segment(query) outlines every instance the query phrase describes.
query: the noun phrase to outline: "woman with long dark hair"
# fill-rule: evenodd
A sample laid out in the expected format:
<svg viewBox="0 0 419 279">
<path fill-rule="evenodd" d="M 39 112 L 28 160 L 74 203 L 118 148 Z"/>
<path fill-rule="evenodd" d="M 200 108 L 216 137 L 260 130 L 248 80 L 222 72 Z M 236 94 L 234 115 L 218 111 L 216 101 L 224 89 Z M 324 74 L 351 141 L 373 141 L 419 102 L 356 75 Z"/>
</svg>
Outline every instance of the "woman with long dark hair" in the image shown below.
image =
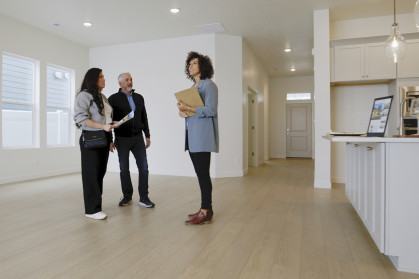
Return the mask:
<svg viewBox="0 0 419 279">
<path fill-rule="evenodd" d="M 214 76 L 214 71 L 211 60 L 208 56 L 205 56 L 196 52 L 189 52 L 185 64 L 185 72 L 188 78 L 193 81 L 196 88 L 204 104 L 204 107 L 191 107 L 180 101 L 177 104 L 179 111 L 179 116 L 185 119 L 185 127 L 186 133 L 185 146 L 185 150 L 188 150 L 197 176 L 201 192 L 201 207 L 199 211 L 188 215 L 189 219 L 184 224 L 201 224 L 211 222 L 213 217 L 212 200 L 212 185 L 210 175 L 210 166 L 211 152 L 218 152 L 219 148 L 218 121 L 217 117 L 218 95 L 218 90 L 216 84 L 210 79 Z M 188 118 L 186 113 L 187 111 L 196 113 Z"/>
<path fill-rule="evenodd" d="M 79 141 L 81 153 L 81 162 L 84 202 L 85 208 L 85 216 L 94 219 L 106 219 L 107 215 L 102 210 L 102 203 L 103 181 L 106 171 L 110 148 L 110 144 L 112 137 L 111 132 L 113 128 L 112 123 L 112 109 L 107 99 L 101 92 L 105 85 L 105 79 L 100 68 L 91 68 L 86 73 L 79 92 L 76 96 L 74 108 L 74 120 L 78 128 L 82 128 L 83 131 Z M 84 146 L 84 135 L 85 131 L 97 131 L 104 130 L 106 135 L 107 145 L 104 147 L 93 149 L 89 149 Z"/>
</svg>

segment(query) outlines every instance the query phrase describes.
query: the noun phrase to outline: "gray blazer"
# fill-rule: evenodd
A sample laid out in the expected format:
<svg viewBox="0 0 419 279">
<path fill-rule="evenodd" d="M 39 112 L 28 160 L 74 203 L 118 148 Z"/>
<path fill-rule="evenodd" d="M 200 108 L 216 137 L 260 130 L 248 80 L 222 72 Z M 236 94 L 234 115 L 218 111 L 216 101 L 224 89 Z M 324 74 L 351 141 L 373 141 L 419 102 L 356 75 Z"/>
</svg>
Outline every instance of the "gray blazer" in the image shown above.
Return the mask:
<svg viewBox="0 0 419 279">
<path fill-rule="evenodd" d="M 188 150 L 189 145 L 189 152 L 219 152 L 219 146 L 218 120 L 217 116 L 218 96 L 218 89 L 215 83 L 211 79 L 200 80 L 197 89 L 204 103 L 204 107 L 196 107 L 196 114 L 190 117 L 185 118 L 185 132 L 187 136 L 188 146 L 185 144 L 185 150 Z"/>
<path fill-rule="evenodd" d="M 83 130 L 101 130 L 96 128 L 87 127 L 85 124 L 88 119 L 96 122 L 105 124 L 106 120 L 105 116 L 100 114 L 97 106 L 95 102 L 92 102 L 93 98 L 92 94 L 86 91 L 82 91 L 75 96 L 74 110 L 74 120 L 76 124 L 82 126 Z M 103 101 L 109 103 L 107 98 L 102 94 Z"/>
</svg>

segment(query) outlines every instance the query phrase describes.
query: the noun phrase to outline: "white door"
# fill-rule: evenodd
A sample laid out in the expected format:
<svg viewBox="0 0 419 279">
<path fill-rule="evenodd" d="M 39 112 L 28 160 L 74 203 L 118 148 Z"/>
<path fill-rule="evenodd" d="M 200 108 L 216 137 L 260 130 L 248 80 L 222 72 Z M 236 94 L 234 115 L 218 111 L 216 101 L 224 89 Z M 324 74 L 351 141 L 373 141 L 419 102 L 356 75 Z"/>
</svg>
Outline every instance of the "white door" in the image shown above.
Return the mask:
<svg viewBox="0 0 419 279">
<path fill-rule="evenodd" d="M 291 103 L 286 105 L 287 123 L 286 133 L 287 157 L 291 157 L 312 158 L 312 108 L 311 103 Z"/>
</svg>

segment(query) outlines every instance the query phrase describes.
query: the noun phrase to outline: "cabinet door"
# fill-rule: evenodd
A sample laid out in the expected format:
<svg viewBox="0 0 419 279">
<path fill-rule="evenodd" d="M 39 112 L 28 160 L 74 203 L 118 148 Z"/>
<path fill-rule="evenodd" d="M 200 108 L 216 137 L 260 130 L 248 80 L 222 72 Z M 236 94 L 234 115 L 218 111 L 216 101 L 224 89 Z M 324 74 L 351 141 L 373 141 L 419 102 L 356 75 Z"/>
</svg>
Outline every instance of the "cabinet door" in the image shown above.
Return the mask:
<svg viewBox="0 0 419 279">
<path fill-rule="evenodd" d="M 346 143 L 346 149 L 345 147 L 346 157 L 346 180 L 345 189 L 346 195 L 349 201 L 353 204 L 354 204 L 354 199 L 355 193 L 354 195 L 355 188 L 354 188 L 356 183 L 355 182 L 357 176 L 356 169 L 358 166 L 358 164 L 355 159 L 355 147 L 353 143 Z"/>
<path fill-rule="evenodd" d="M 369 44 L 365 44 L 365 65 L 364 63 L 365 69 L 364 78 L 368 80 L 385 79 L 396 79 L 396 64 L 390 63 L 386 60 L 385 53 L 385 43 L 371 43 Z"/>
<path fill-rule="evenodd" d="M 335 46 L 334 69 L 334 77 L 335 81 L 350 81 L 359 80 L 363 79 L 364 73 L 364 44 L 356 44 L 358 45 Z"/>
<path fill-rule="evenodd" d="M 362 173 L 363 164 L 360 163 L 362 163 L 359 145 L 360 144 L 354 143 L 354 174 L 353 196 L 353 201 L 352 203 L 355 209 L 361 217 L 361 215 L 362 215 L 360 211 L 361 189 L 361 185 L 364 178 L 362 176 L 361 171 Z"/>
<path fill-rule="evenodd" d="M 363 204 L 361 207 L 363 221 L 380 252 L 384 252 L 384 219 L 385 213 L 384 209 L 385 185 L 385 147 L 383 143 L 365 143 L 361 145 L 360 144 L 364 167 L 364 189 L 362 192 L 363 198 L 361 198 Z"/>
<path fill-rule="evenodd" d="M 397 65 L 397 73 L 399 78 L 418 77 L 419 77 L 419 40 L 409 40 L 411 41 L 407 41 L 406 48 L 406 55 L 403 61 L 399 62 Z"/>
</svg>

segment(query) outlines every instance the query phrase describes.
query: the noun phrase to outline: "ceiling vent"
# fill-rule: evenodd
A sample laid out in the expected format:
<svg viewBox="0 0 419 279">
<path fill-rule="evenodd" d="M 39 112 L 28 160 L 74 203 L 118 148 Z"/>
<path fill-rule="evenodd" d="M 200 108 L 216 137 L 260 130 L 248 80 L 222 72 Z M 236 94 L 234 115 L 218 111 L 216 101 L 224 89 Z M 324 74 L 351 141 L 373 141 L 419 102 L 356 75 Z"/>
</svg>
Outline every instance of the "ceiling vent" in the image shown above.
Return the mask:
<svg viewBox="0 0 419 279">
<path fill-rule="evenodd" d="M 221 32 L 225 31 L 225 29 L 223 25 L 219 23 L 214 23 L 210 24 L 198 25 L 196 27 L 203 33 L 214 33 Z"/>
</svg>

